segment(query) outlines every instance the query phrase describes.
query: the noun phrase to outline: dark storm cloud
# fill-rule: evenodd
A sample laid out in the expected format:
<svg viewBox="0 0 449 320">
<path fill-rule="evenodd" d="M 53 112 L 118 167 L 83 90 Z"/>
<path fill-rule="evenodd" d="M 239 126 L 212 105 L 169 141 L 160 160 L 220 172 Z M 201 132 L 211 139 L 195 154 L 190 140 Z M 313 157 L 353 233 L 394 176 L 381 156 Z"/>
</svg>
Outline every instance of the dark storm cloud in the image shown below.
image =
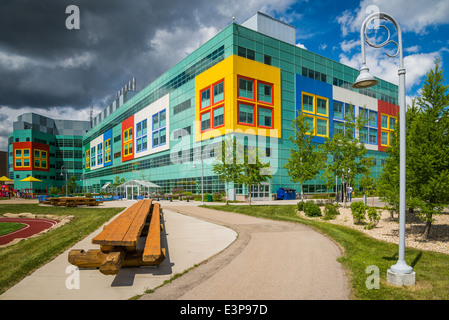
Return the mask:
<svg viewBox="0 0 449 320">
<path fill-rule="evenodd" d="M 196 29 L 217 23 L 213 18 L 212 9 L 206 9 L 200 13 L 196 8 L 211 8 L 209 1 L 110 1 L 103 1 L 19 0 L 1 1 L 0 6 L 0 106 L 7 106 L 13 108 L 30 107 L 49 108 L 60 106 L 70 106 L 76 108 L 85 108 L 92 104 L 108 104 L 116 91 L 134 76 L 138 81 L 138 89 L 149 83 L 177 61 L 169 60 L 183 58 L 160 52 L 158 47 L 152 41 L 159 30 L 165 30 L 168 34 L 175 30 L 191 31 L 190 35 L 194 41 Z M 65 26 L 66 18 L 70 15 L 65 13 L 66 6 L 76 4 L 80 10 L 80 30 L 68 30 Z"/>
</svg>

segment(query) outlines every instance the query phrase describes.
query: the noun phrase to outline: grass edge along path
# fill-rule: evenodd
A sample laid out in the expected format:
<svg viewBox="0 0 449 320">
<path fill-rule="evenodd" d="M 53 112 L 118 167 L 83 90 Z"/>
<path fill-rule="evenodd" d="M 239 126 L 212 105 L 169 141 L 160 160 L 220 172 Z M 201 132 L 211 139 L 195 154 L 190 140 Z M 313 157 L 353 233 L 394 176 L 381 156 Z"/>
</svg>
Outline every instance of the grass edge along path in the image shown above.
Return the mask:
<svg viewBox="0 0 449 320">
<path fill-rule="evenodd" d="M 203 206 L 212 209 L 244 214 L 256 217 L 300 223 L 309 226 L 333 239 L 344 251 L 343 256 L 337 259 L 347 271 L 351 284 L 353 299 L 384 300 L 427 300 L 434 299 L 449 300 L 449 255 L 440 253 L 415 249 L 406 247 L 405 258 L 408 264 L 412 266 L 416 274 L 416 285 L 408 287 L 397 287 L 387 283 L 387 270 L 397 262 L 398 245 L 374 239 L 359 231 L 351 228 L 337 225 L 322 221 L 313 221 L 302 218 L 296 214 L 296 205 L 253 206 Z M 374 272 L 366 270 L 370 266 L 376 266 L 379 271 L 379 289 L 372 288 Z"/>
<path fill-rule="evenodd" d="M 51 260 L 93 232 L 115 215 L 125 209 L 123 208 L 93 208 L 75 207 L 71 208 L 61 207 L 52 207 L 40 206 L 36 204 L 6 205 L 0 204 L 0 216 L 5 213 L 18 213 L 29 212 L 35 214 L 51 214 L 60 216 L 67 215 L 72 215 L 76 218 L 69 223 L 57 229 L 50 231 L 35 238 L 30 238 L 11 246 L 0 249 L 0 295 L 38 268 Z"/>
</svg>

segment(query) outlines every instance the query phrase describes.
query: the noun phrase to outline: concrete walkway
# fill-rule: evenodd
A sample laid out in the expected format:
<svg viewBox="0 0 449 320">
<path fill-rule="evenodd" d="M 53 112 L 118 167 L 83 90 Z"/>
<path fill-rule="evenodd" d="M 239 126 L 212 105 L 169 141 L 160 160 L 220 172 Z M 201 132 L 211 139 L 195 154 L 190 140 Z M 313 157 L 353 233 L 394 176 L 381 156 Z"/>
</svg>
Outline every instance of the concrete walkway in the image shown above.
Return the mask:
<svg viewBox="0 0 449 320">
<path fill-rule="evenodd" d="M 238 233 L 238 238 L 225 250 L 206 262 L 179 278 L 149 294 L 143 296 L 142 299 L 154 300 L 165 299 L 232 299 L 333 299 L 350 299 L 350 292 L 345 271 L 336 260 L 341 254 L 339 247 L 328 238 L 306 226 L 298 224 L 268 220 L 231 213 L 190 206 L 170 207 L 170 210 L 176 211 L 214 223 L 230 227 Z"/>
<path fill-rule="evenodd" d="M 171 211 L 162 204 L 164 229 L 162 233 L 162 246 L 166 248 L 166 258 L 159 267 L 124 268 L 115 276 L 102 275 L 97 269 L 79 269 L 79 289 L 74 288 L 75 267 L 68 263 L 68 252 L 72 249 L 98 249 L 98 246 L 91 244 L 91 240 L 103 229 L 102 227 L 47 264 L 37 270 L 0 296 L 0 300 L 31 300 L 35 299 L 48 300 L 92 300 L 96 299 L 109 300 L 129 299 L 134 296 L 143 294 L 145 290 L 157 287 L 177 273 L 181 273 L 195 265 L 213 256 L 224 249 L 236 239 L 237 234 L 232 229 Z M 136 201 L 113 201 L 104 202 L 104 206 L 131 206 Z"/>
</svg>

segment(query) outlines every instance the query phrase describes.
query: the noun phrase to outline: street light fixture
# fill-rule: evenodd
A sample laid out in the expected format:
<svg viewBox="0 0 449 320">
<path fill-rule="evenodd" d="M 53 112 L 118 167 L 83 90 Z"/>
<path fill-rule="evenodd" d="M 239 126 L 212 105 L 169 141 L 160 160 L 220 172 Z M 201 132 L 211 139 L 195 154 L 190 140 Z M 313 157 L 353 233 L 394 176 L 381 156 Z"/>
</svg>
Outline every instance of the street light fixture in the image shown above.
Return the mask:
<svg viewBox="0 0 449 320">
<path fill-rule="evenodd" d="M 400 135 L 400 174 L 399 197 L 399 254 L 397 263 L 388 270 L 387 278 L 388 282 L 401 285 L 402 284 L 408 285 L 415 284 L 415 274 L 412 267 L 408 265 L 405 260 L 405 221 L 406 199 L 406 115 L 405 92 L 405 75 L 406 73 L 403 62 L 403 56 L 402 35 L 400 27 L 396 20 L 388 14 L 378 12 L 372 14 L 366 18 L 361 27 L 361 43 L 362 65 L 360 73 L 352 87 L 358 89 L 368 88 L 377 84 L 379 82 L 370 74 L 366 63 L 365 42 L 370 46 L 376 48 L 381 48 L 391 43 L 397 45 L 397 52 L 394 54 L 385 53 L 390 57 L 394 57 L 399 56 L 399 68 L 398 72 L 399 78 L 398 95 Z M 367 28 L 367 24 L 375 20 L 383 20 L 392 22 L 397 29 L 398 37 L 398 43 L 390 39 L 390 33 L 388 28 L 378 23 L 373 29 L 383 28 L 388 32 L 388 38 L 383 43 L 379 44 L 371 43 L 366 34 Z"/>
</svg>

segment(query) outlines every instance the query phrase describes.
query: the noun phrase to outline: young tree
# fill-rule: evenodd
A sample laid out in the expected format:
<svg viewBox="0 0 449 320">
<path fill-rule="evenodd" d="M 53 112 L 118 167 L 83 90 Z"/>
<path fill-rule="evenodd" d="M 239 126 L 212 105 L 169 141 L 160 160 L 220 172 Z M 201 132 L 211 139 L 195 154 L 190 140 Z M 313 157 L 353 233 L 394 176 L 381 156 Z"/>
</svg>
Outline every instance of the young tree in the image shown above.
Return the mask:
<svg viewBox="0 0 449 320">
<path fill-rule="evenodd" d="M 261 150 L 260 150 L 255 147 L 250 146 L 244 148 L 244 160 L 239 173 L 237 181 L 247 186 L 248 190 L 248 194 L 249 204 L 251 207 L 251 190 L 253 186 L 272 179 L 272 173 L 269 162 L 265 162 L 261 160 L 263 158 Z M 237 153 L 242 151 L 237 150 Z"/>
<path fill-rule="evenodd" d="M 373 165 L 372 161 L 372 157 L 366 157 L 367 151 L 364 144 L 360 142 L 355 133 L 363 128 L 366 122 L 366 120 L 359 116 L 356 117 L 350 112 L 345 117 L 345 127 L 343 131 L 336 133 L 330 138 L 325 138 L 325 142 L 323 145 L 323 151 L 332 159 L 327 164 L 325 168 L 325 175 L 329 176 L 332 174 L 335 176 L 340 177 L 350 185 L 354 182 L 357 175 L 363 175 L 367 173 Z M 343 200 L 344 206 L 346 206 L 346 190 L 342 190 Z"/>
<path fill-rule="evenodd" d="M 449 205 L 449 99 L 448 86 L 444 85 L 445 81 L 439 59 L 437 59 L 433 68 L 427 73 L 423 88 L 420 92 L 420 96 L 417 100 L 419 111 L 417 115 L 409 125 L 407 131 L 407 147 L 410 149 L 407 164 L 408 177 L 407 186 L 414 202 L 420 209 L 420 216 L 427 223 L 422 238 L 428 238 L 434 214 L 440 214 L 444 206 Z"/>
<path fill-rule="evenodd" d="M 69 179 L 67 184 L 68 190 L 69 193 L 73 193 L 77 190 L 78 186 L 78 184 L 75 176 L 71 176 Z"/>
<path fill-rule="evenodd" d="M 296 183 L 300 183 L 301 189 L 300 191 L 302 200 L 304 197 L 303 188 L 303 184 L 307 181 L 314 179 L 324 164 L 322 151 L 317 146 L 313 145 L 312 140 L 313 136 L 309 133 L 311 128 L 304 114 L 300 113 L 297 118 L 292 121 L 292 127 L 294 128 L 295 132 L 294 136 L 290 136 L 289 139 L 295 146 L 290 150 L 290 155 L 287 162 L 284 166 L 287 170 L 290 177 L 290 180 Z"/>
<path fill-rule="evenodd" d="M 212 166 L 212 170 L 220 179 L 226 183 L 226 204 L 228 204 L 228 196 L 229 182 L 234 182 L 238 181 L 239 175 L 242 169 L 242 165 L 237 163 L 237 156 L 238 144 L 235 138 L 228 136 L 222 142 L 220 153 L 216 155 L 215 161 Z"/>
</svg>

